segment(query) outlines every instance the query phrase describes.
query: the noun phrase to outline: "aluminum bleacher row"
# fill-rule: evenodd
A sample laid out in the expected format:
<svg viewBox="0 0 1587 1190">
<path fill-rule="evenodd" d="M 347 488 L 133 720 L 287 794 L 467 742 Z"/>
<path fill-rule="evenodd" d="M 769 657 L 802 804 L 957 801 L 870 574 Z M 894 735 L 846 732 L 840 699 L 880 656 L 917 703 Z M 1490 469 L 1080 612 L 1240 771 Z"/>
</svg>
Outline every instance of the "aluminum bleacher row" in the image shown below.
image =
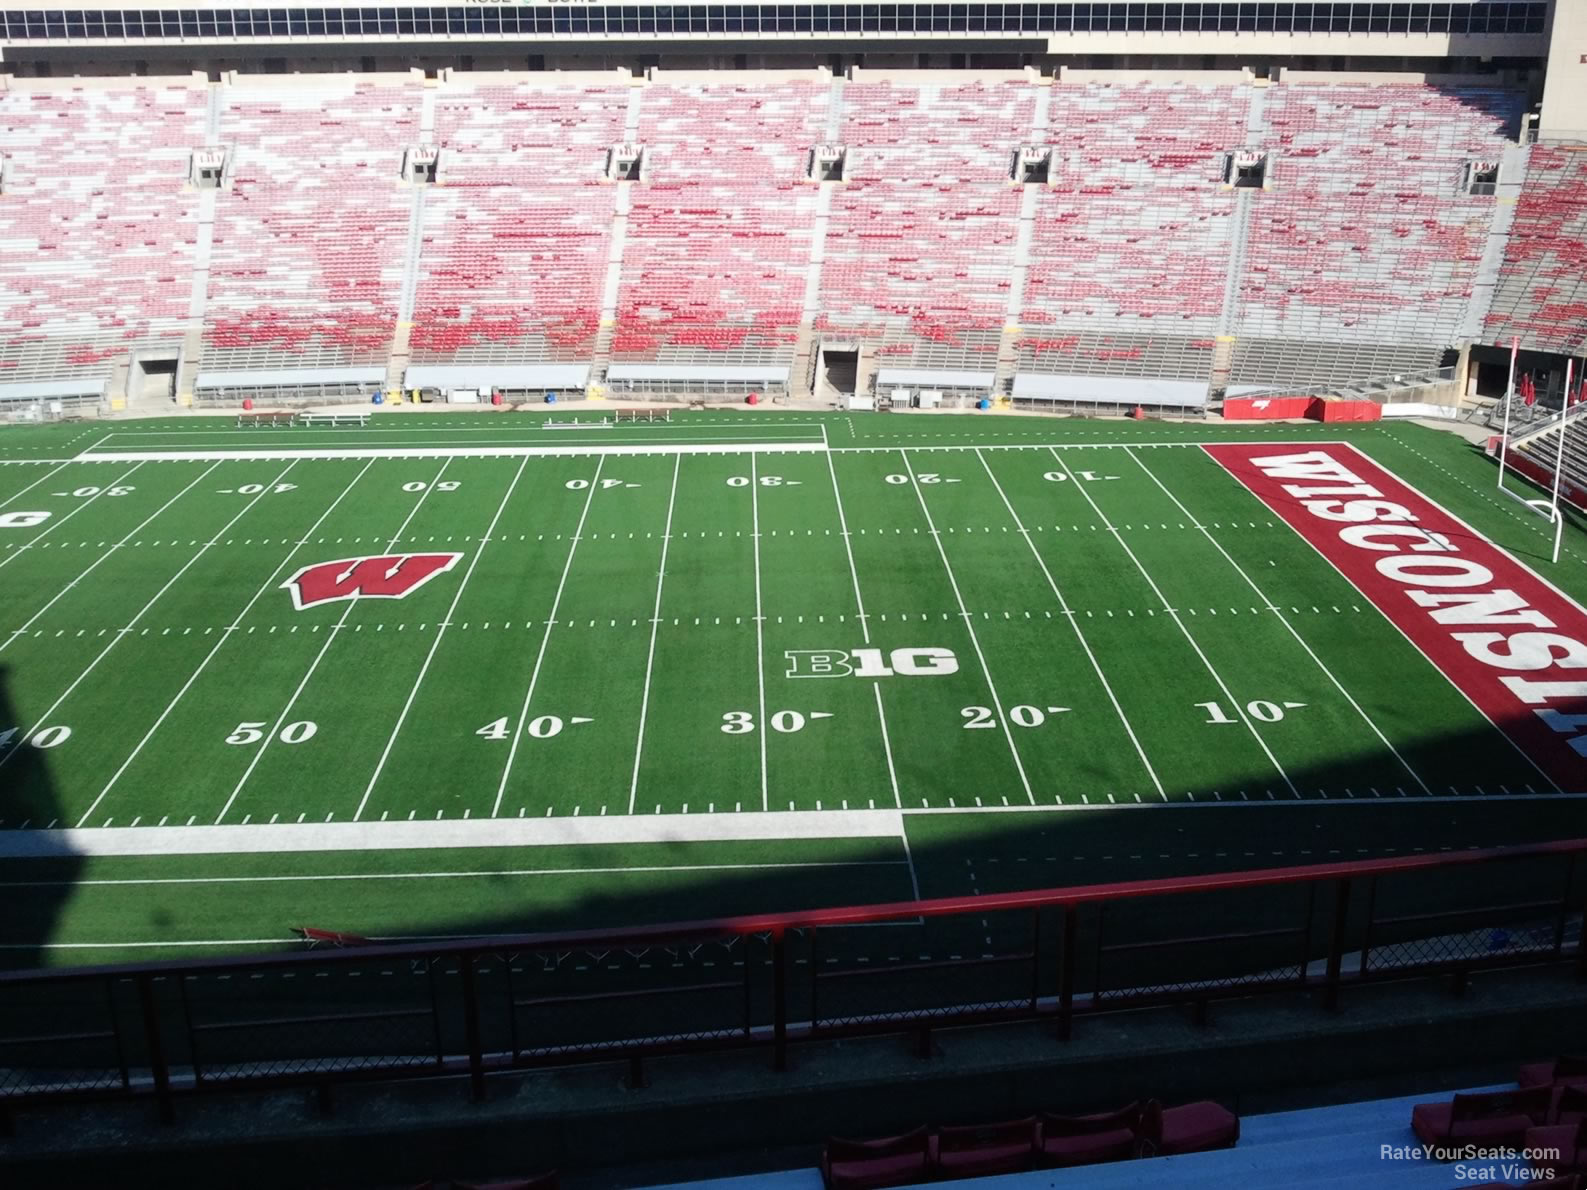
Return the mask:
<svg viewBox="0 0 1587 1190">
<path fill-rule="evenodd" d="M 1059 81 L 1008 75 L 948 83 L 917 74 L 847 79 L 769 74 L 709 83 L 604 76 L 461 78 L 338 76 L 224 81 L 28 80 L 0 94 L 0 380 L 108 375 L 130 348 L 181 339 L 190 314 L 201 318 L 203 372 L 383 367 L 395 352 L 418 364 L 524 363 L 790 364 L 809 339 L 856 339 L 884 366 L 985 371 L 1017 356 L 1021 372 L 1206 378 L 1217 338 L 1312 343 L 1333 352 L 1439 352 L 1468 321 L 1497 200 L 1460 189 L 1467 165 L 1502 157 L 1523 104 L 1520 92 L 1404 84 Z M 1581 309 L 1564 275 L 1582 262 L 1560 244 L 1583 234 L 1586 163 L 1538 146 L 1518 221 L 1519 262 L 1555 284 L 1537 299 L 1543 324 L 1565 329 Z M 1272 154 L 1268 188 L 1236 191 L 1226 184 L 1227 154 L 1240 148 Z M 203 199 L 188 177 L 189 153 L 204 146 L 226 150 L 226 183 Z M 1009 174 L 1020 145 L 1052 146 L 1049 183 L 1022 187 Z M 824 187 L 807 179 L 810 150 L 822 143 L 846 147 L 844 180 Z M 439 149 L 438 185 L 407 186 L 400 177 L 405 152 L 422 143 Z M 626 142 L 643 147 L 642 181 L 617 187 L 607 177 L 607 152 Z"/>
<path fill-rule="evenodd" d="M 1495 342 L 1507 342 L 1512 335 L 1524 335 L 1539 348 L 1576 354 L 1587 354 L 1587 146 L 1535 146 L 1531 150 L 1525 185 L 1520 195 L 1493 309 L 1487 320 L 1487 331 Z"/>
</svg>

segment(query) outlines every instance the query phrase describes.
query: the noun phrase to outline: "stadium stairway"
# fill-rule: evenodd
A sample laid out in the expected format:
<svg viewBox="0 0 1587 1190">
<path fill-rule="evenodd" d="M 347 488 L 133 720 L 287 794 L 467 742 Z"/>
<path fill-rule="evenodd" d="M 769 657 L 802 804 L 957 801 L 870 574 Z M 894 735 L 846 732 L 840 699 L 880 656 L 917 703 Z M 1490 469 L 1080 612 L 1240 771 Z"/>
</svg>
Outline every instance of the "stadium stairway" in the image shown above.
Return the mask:
<svg viewBox="0 0 1587 1190">
<path fill-rule="evenodd" d="M 1422 1094 L 1246 1117 L 1241 1120 L 1241 1138 L 1236 1148 L 1205 1153 L 961 1180 L 952 1184 L 975 1190 L 1129 1190 L 1172 1185 L 1177 1190 L 1227 1190 L 1228 1186 L 1277 1187 L 1300 1190 L 1432 1190 L 1496 1180 L 1497 1163 L 1443 1163 L 1427 1160 L 1383 1158 L 1382 1146 L 1408 1147 L 1419 1144 L 1410 1127 L 1411 1111 L 1417 1103 L 1447 1101 L 1454 1092 L 1433 1091 Z M 800 1170 L 655 1186 L 647 1190 L 822 1190 L 822 1180 L 817 1169 Z M 1514 1089 L 1496 1085 L 1468 1089 L 1474 1091 Z M 1473 1176 L 1478 1169 L 1495 1171 L 1487 1178 Z"/>
</svg>

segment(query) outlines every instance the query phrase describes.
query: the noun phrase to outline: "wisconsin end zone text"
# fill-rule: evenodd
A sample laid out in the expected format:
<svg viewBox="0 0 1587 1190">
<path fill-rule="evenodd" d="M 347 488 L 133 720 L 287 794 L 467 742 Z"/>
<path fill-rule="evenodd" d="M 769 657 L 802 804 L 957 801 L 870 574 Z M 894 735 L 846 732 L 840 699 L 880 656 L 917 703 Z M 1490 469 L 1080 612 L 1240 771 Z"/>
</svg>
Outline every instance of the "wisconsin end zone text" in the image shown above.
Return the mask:
<svg viewBox="0 0 1587 1190">
<path fill-rule="evenodd" d="M 1347 445 L 1331 444 L 1309 449 L 1261 444 L 1207 445 L 1205 451 L 1293 528 L 1396 625 L 1451 682 L 1508 737 L 1559 790 L 1577 792 L 1587 787 L 1587 611 L 1465 524 Z"/>
</svg>

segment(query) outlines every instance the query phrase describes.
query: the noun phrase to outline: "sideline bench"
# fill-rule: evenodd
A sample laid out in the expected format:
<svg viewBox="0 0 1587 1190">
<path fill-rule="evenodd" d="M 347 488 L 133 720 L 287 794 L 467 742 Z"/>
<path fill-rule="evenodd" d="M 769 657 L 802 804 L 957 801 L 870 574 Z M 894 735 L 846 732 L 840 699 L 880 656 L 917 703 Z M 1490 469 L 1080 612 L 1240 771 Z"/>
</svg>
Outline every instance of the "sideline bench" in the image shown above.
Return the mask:
<svg viewBox="0 0 1587 1190">
<path fill-rule="evenodd" d="M 294 412 L 286 410 L 274 411 L 247 411 L 239 413 L 237 423 L 238 427 L 247 426 L 284 426 L 292 424 L 296 416 Z"/>
<path fill-rule="evenodd" d="M 302 413 L 298 415 L 298 424 L 307 425 L 338 426 L 349 425 L 366 426 L 370 415 L 366 412 L 354 413 Z"/>
</svg>

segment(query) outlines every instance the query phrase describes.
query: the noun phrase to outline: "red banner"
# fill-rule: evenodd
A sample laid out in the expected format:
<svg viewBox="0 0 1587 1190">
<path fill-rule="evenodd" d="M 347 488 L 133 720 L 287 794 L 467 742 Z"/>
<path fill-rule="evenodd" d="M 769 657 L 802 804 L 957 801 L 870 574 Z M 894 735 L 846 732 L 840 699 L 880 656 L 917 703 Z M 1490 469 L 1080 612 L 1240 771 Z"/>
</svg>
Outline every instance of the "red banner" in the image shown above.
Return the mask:
<svg viewBox="0 0 1587 1190">
<path fill-rule="evenodd" d="M 1297 445 L 1254 443 L 1204 446 L 1205 451 L 1290 525 L 1402 631 L 1411 642 L 1562 791 L 1587 791 L 1587 611 L 1460 520 L 1347 444 Z"/>
</svg>

